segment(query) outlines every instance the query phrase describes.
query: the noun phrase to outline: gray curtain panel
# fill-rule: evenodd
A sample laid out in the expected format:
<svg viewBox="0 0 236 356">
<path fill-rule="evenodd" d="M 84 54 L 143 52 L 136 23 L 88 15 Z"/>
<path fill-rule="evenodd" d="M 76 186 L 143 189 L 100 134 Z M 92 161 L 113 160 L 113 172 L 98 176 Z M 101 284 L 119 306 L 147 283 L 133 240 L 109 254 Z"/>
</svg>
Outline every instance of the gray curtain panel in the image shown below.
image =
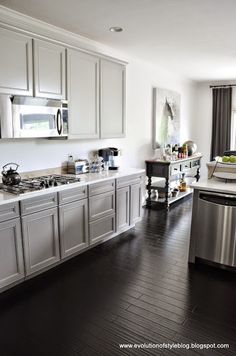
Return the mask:
<svg viewBox="0 0 236 356">
<path fill-rule="evenodd" d="M 211 154 L 211 161 L 215 157 L 223 154 L 225 150 L 230 150 L 231 126 L 232 104 L 232 87 L 227 88 L 213 88 L 212 92 L 213 96 L 213 101 L 212 124 L 212 131 Z"/>
</svg>

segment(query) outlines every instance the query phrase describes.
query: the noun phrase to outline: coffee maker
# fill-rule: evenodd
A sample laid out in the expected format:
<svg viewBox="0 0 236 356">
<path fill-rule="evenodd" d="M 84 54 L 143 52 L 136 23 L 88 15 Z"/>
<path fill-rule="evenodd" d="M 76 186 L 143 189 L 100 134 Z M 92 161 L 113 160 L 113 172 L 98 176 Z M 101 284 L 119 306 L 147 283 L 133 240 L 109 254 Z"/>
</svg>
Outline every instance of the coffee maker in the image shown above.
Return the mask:
<svg viewBox="0 0 236 356">
<path fill-rule="evenodd" d="M 98 153 L 99 157 L 102 157 L 104 162 L 104 169 L 108 168 L 110 170 L 118 170 L 119 167 L 118 162 L 119 150 L 118 148 L 110 147 L 106 147 L 108 148 L 103 148 L 98 150 Z"/>
</svg>

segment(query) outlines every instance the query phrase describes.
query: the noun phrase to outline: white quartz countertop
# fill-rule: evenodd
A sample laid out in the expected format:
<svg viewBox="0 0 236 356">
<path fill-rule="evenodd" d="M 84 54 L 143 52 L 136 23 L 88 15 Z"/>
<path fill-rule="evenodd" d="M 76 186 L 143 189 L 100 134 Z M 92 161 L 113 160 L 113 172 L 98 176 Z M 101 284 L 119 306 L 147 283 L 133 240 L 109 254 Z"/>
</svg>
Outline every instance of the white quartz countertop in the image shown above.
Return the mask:
<svg viewBox="0 0 236 356">
<path fill-rule="evenodd" d="M 218 192 L 223 193 L 227 193 L 236 194 L 236 181 L 229 182 L 218 178 L 212 177 L 214 178 L 202 180 L 198 181 L 200 182 L 192 183 L 191 186 L 192 188 L 200 190 Z"/>
<path fill-rule="evenodd" d="M 7 204 L 5 203 L 10 203 L 25 199 L 32 198 L 40 195 L 47 194 L 83 186 L 101 182 L 112 179 L 115 179 L 137 174 L 144 174 L 146 170 L 142 169 L 131 168 L 122 170 L 114 171 L 110 171 L 98 173 L 91 173 L 78 175 L 77 178 L 79 178 L 82 180 L 80 182 L 72 183 L 71 184 L 58 186 L 27 193 L 20 195 L 11 194 L 0 190 L 0 205 Z M 63 174 L 64 177 L 67 174 Z M 67 176 L 72 176 L 71 174 Z"/>
</svg>

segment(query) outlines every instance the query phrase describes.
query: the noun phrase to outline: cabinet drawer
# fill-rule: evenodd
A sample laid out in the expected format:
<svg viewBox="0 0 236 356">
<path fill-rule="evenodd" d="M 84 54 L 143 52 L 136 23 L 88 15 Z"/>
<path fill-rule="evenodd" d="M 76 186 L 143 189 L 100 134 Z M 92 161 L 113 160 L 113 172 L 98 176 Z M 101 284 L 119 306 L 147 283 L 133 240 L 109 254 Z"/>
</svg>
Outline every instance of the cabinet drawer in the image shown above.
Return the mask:
<svg viewBox="0 0 236 356">
<path fill-rule="evenodd" d="M 8 220 L 14 218 L 19 217 L 19 203 L 17 202 L 13 203 L 9 203 L 1 205 L 0 206 L 0 222 Z"/>
<path fill-rule="evenodd" d="M 89 196 L 92 196 L 103 193 L 110 191 L 113 191 L 115 188 L 115 180 L 113 179 L 111 180 L 110 180 L 100 183 L 91 184 L 89 187 Z"/>
<path fill-rule="evenodd" d="M 142 175 L 130 175 L 132 176 L 128 176 L 120 178 L 117 179 L 117 189 L 125 187 L 129 185 L 140 183 L 142 180 Z"/>
<path fill-rule="evenodd" d="M 110 214 L 115 213 L 115 193 L 113 192 L 109 192 L 102 194 L 91 197 L 90 196 L 89 203 L 89 219 L 90 221 L 104 217 Z"/>
<path fill-rule="evenodd" d="M 171 165 L 170 168 L 170 174 L 171 176 L 177 174 L 179 174 L 181 171 L 181 165 L 179 164 L 173 164 L 175 165 Z"/>
<path fill-rule="evenodd" d="M 99 241 L 115 232 L 115 215 L 113 214 L 101 219 L 95 221 L 90 223 L 89 225 L 90 235 L 90 244 L 93 244 Z"/>
<path fill-rule="evenodd" d="M 25 215 L 40 211 L 57 206 L 57 195 L 58 194 L 55 193 L 51 194 L 43 195 L 28 199 L 22 200 L 20 203 L 21 211 L 21 215 Z"/>
<path fill-rule="evenodd" d="M 191 168 L 198 167 L 200 167 L 200 161 L 201 163 L 200 159 L 196 159 L 196 160 L 191 161 Z"/>
<path fill-rule="evenodd" d="M 191 168 L 191 162 L 189 161 L 187 162 L 183 162 L 181 165 L 181 170 L 182 172 L 187 171 Z"/>
<path fill-rule="evenodd" d="M 59 192 L 58 196 L 59 200 L 59 205 L 60 205 L 83 199 L 87 197 L 87 186 L 82 186 L 84 187 L 80 187 L 66 190 Z"/>
</svg>

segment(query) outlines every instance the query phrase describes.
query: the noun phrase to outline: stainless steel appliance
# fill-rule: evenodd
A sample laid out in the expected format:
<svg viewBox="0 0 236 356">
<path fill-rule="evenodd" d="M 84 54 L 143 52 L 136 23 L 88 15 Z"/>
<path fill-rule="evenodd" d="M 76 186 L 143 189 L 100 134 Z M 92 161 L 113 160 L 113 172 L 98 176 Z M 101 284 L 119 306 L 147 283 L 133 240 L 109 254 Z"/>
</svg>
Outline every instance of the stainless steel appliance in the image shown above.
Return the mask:
<svg viewBox="0 0 236 356">
<path fill-rule="evenodd" d="M 68 106 L 66 101 L 57 100 L 42 98 L 18 96 L 14 96 L 0 95 L 0 112 L 1 134 L 1 138 L 11 138 L 9 137 L 17 138 L 50 137 L 62 137 L 66 138 L 68 135 Z"/>
<path fill-rule="evenodd" d="M 0 185 L 0 189 L 9 193 L 20 195 L 40 190 L 42 190 L 58 186 L 75 183 L 80 182 L 80 178 L 71 177 L 60 175 L 48 175 L 44 176 L 36 177 L 34 178 L 22 179 L 20 183 L 16 185 L 8 185 L 2 184 Z"/>
<path fill-rule="evenodd" d="M 232 195 L 217 193 L 200 191 L 198 200 L 197 223 L 198 229 L 194 232 L 197 234 L 196 243 L 196 256 L 204 259 L 232 267 L 236 267 L 236 195 Z"/>
</svg>

